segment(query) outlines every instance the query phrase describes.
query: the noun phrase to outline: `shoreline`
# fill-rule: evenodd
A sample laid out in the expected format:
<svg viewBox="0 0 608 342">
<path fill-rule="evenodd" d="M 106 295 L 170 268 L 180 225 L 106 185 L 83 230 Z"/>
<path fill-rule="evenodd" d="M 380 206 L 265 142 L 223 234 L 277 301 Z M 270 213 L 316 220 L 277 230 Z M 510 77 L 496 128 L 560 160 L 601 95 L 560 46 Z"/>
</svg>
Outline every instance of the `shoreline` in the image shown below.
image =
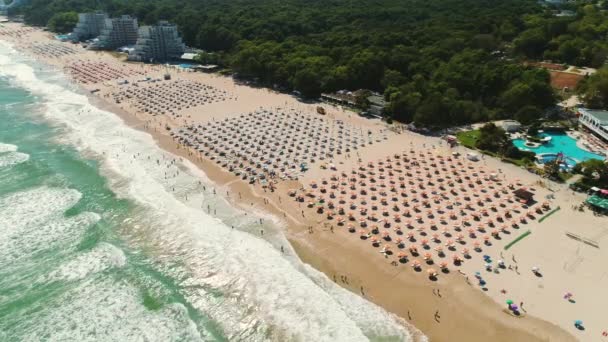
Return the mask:
<svg viewBox="0 0 608 342">
<path fill-rule="evenodd" d="M 488 297 L 484 298 L 483 305 L 490 307 L 482 312 L 473 314 L 479 307 L 469 305 L 464 296 L 477 296 L 477 291 L 465 283 L 463 279 L 452 279 L 438 287 L 445 296 L 454 298 L 451 303 L 441 302 L 428 288 L 423 279 L 417 279 L 401 272 L 396 273 L 386 267 L 373 273 L 373 278 L 381 280 L 371 286 L 375 290 L 364 289 L 366 294 L 365 298 L 408 321 L 423 333 L 432 341 L 448 341 L 452 339 L 474 341 L 487 341 L 491 339 L 498 341 L 511 341 L 515 338 L 530 341 L 567 341 L 556 326 L 533 317 L 526 317 L 525 321 L 506 313 L 506 310 L 496 310 L 498 306 Z M 330 279 L 337 274 L 342 273 L 351 278 L 348 284 L 335 282 L 353 293 L 360 295 L 357 290 L 364 281 L 360 279 L 370 277 L 349 266 L 353 259 L 332 260 L 318 253 L 315 248 L 318 243 L 322 244 L 324 239 L 311 244 L 297 237 L 303 233 L 307 234 L 306 223 L 294 219 L 278 207 L 273 200 L 269 205 L 264 205 L 264 198 L 251 187 L 208 160 L 193 158 L 186 149 L 174 146 L 173 140 L 166 135 L 146 129 L 144 121 L 118 108 L 113 108 L 112 104 L 98 102 L 99 98 L 93 98 L 96 103 L 91 103 L 100 109 L 108 111 L 120 117 L 128 126 L 150 134 L 162 149 L 179 157 L 186 158 L 203 172 L 214 185 L 230 189 L 231 193 L 241 192 L 243 199 L 238 201 L 233 195 L 228 198 L 230 203 L 245 211 L 250 210 L 252 206 L 258 210 L 262 210 L 284 221 L 288 231 L 283 232 L 300 260 L 323 273 Z M 442 326 L 439 332 L 428 319 L 416 320 L 417 315 L 433 316 L 433 310 L 450 311 L 456 309 L 469 309 L 468 317 L 461 317 L 465 325 L 473 325 L 477 322 L 489 319 L 495 320 L 496 325 L 491 329 L 481 329 L 477 332 L 468 330 L 460 334 L 456 333 L 463 322 L 452 322 L 446 327 Z M 416 288 L 415 294 L 411 294 L 406 298 L 386 297 L 381 293 L 385 290 L 382 285 L 383 279 L 399 278 L 411 288 Z M 540 328 L 547 331 L 558 330 L 558 332 L 539 336 L 533 331 Z M 368 262 L 366 269 L 372 269 L 371 261 L 358 257 L 358 262 Z M 314 223 L 316 231 L 324 229 L 323 223 Z M 504 316 L 512 321 L 508 323 L 497 322 Z M 432 301 L 437 302 L 433 307 L 426 304 Z M 350 253 L 354 252 L 352 246 L 348 246 Z M 408 320 L 408 311 L 412 319 Z M 512 329 L 523 330 L 518 332 Z M 422 324 L 426 329 L 420 327 Z"/>
<path fill-rule="evenodd" d="M 144 120 L 94 95 L 87 94 L 93 105 L 99 108 L 113 113 L 118 116 L 129 126 L 151 135 L 162 149 L 177 156 L 187 159 L 204 173 L 214 185 L 230 190 L 230 194 L 241 193 L 242 201 L 233 196 L 221 195 L 233 205 L 245 211 L 255 209 L 269 214 L 282 221 L 285 228 L 283 232 L 300 260 L 326 275 L 330 279 L 342 273 L 356 281 L 335 282 L 356 295 L 361 295 L 360 287 L 368 283 L 364 278 L 378 279 L 371 287 L 376 290 L 370 290 L 364 286 L 365 298 L 413 324 L 432 341 L 448 341 L 454 338 L 458 340 L 485 341 L 492 339 L 499 341 L 511 341 L 515 338 L 530 341 L 568 341 L 574 339 L 566 333 L 562 334 L 557 326 L 533 317 L 516 318 L 501 309 L 488 297 L 466 284 L 464 280 L 453 274 L 448 282 L 438 287 L 445 296 L 456 298 L 447 303 L 438 300 L 423 279 L 399 272 L 395 273 L 391 266 L 377 270 L 371 275 L 361 271 L 360 267 L 348 267 L 354 261 L 350 256 L 356 255 L 356 246 L 331 246 L 335 248 L 344 247 L 346 253 L 341 252 L 337 254 L 348 254 L 349 258 L 337 260 L 328 255 L 319 254 L 318 248 L 328 248 L 324 245 L 332 242 L 322 237 L 311 243 L 301 236 L 308 236 L 307 226 L 313 225 L 315 231 L 328 231 L 323 223 L 308 219 L 304 221 L 295 219 L 294 214 L 280 209 L 278 200 L 290 200 L 286 195 L 280 196 L 282 190 L 293 187 L 283 184 L 272 194 L 260 194 L 257 187 L 253 187 L 232 174 L 228 173 L 211 161 L 197 157 L 186 148 L 178 146 L 171 137 L 156 130 L 151 131 Z M 393 296 L 386 296 L 381 292 L 389 290 L 382 282 L 397 277 L 415 291 L 406 298 Z M 462 321 L 449 322 L 449 326 L 440 326 L 432 319 L 434 311 L 447 312 L 463 308 L 469 309 L 468 317 L 459 317 Z M 468 326 L 476 326 L 478 321 L 485 321 L 489 319 L 495 321 L 492 329 L 482 328 L 476 331 L 458 329 L 463 323 Z M 468 304 L 477 300 L 478 295 L 483 297 L 483 305 L 490 307 L 472 315 L 479 307 Z M 370 269 L 374 266 L 365 258 L 356 258 L 357 262 L 366 262 L 370 265 L 363 269 Z M 538 329 L 550 332 L 543 336 Z M 426 319 L 417 319 L 417 316 L 426 316 Z M 436 302 L 433 306 L 426 305 L 429 302 Z M 498 322 L 505 318 L 511 322 Z M 268 200 L 268 204 L 264 204 L 264 199 Z M 413 318 L 408 320 L 408 313 Z"/>
<path fill-rule="evenodd" d="M 443 276 L 440 283 L 428 285 L 424 277 L 401 267 L 397 269 L 387 263 L 377 263 L 371 250 L 362 251 L 344 230 L 330 233 L 325 222 L 316 218 L 300 217 L 298 208 L 295 204 L 283 205 L 288 201 L 293 202 L 287 195 L 287 190 L 300 187 L 304 180 L 283 182 L 274 193 L 262 192 L 259 186 L 253 187 L 221 168 L 214 162 L 197 156 L 176 144 L 173 139 L 159 130 L 151 130 L 145 120 L 89 92 L 86 87 L 73 82 L 81 88 L 94 106 L 118 115 L 129 126 L 150 134 L 162 149 L 188 160 L 206 174 L 211 182 L 230 191 L 231 195 L 227 199 L 234 205 L 246 211 L 254 208 L 270 214 L 284 222 L 284 234 L 296 252 L 301 261 L 324 273 L 330 279 L 343 276 L 349 280 L 335 282 L 354 293 L 361 295 L 391 312 L 409 321 L 434 341 L 462 340 L 485 341 L 492 339 L 499 341 L 524 340 L 528 341 L 539 340 L 563 341 L 574 340 L 573 336 L 555 325 L 527 315 L 518 319 L 506 313 L 491 298 L 466 283 L 463 278 L 455 274 Z M 441 315 L 440 324 L 433 319 L 433 314 L 438 309 Z M 443 295 L 439 297 L 433 293 L 438 287 Z M 241 201 L 231 194 L 241 193 Z M 313 234 L 308 233 L 308 226 L 313 226 Z M 340 240 L 332 238 L 340 234 L 344 235 Z M 173 72 L 176 77 L 180 74 Z"/>
</svg>

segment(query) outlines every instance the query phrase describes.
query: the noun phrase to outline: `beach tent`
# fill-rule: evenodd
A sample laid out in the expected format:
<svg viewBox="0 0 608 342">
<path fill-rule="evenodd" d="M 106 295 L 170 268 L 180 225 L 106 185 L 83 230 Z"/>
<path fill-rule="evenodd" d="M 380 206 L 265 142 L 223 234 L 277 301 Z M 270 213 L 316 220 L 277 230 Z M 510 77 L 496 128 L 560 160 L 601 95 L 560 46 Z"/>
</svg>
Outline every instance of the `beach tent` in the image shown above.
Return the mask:
<svg viewBox="0 0 608 342">
<path fill-rule="evenodd" d="M 524 200 L 527 202 L 525 203 L 532 201 L 533 199 L 534 194 L 526 189 L 525 188 L 521 188 L 519 189 L 514 191 L 514 195 L 520 199 Z"/>
<path fill-rule="evenodd" d="M 467 159 L 468 159 L 472 161 L 478 161 L 479 159 L 479 155 L 475 153 L 470 152 L 466 154 Z"/>
</svg>

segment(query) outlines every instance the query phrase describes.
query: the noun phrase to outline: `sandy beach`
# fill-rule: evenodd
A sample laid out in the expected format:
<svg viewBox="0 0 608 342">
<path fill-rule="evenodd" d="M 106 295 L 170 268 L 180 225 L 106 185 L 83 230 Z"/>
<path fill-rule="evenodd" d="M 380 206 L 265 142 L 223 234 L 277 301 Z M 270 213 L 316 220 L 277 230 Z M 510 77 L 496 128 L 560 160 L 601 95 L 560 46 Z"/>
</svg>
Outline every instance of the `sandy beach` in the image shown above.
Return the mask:
<svg viewBox="0 0 608 342">
<path fill-rule="evenodd" d="M 218 192 L 242 209 L 266 212 L 276 219 L 300 259 L 326 274 L 328 278 L 410 322 L 433 341 L 608 341 L 601 333 L 608 330 L 608 322 L 601 310 L 608 300 L 603 290 L 608 284 L 608 276 L 603 263 L 608 254 L 603 248 L 608 231 L 607 219 L 574 208 L 585 199 L 566 188 L 488 156 L 476 162 L 466 160 L 467 149 L 452 148 L 437 138 L 422 136 L 376 120 L 368 120 L 337 106 L 301 103 L 292 96 L 236 83 L 232 78 L 157 66 L 128 63 L 111 53 L 87 51 L 76 45 L 56 41 L 46 32 L 9 23 L 0 30 L 0 38 L 45 64 L 61 70 L 87 92 L 95 105 L 118 115 L 130 125 L 151 134 L 163 149 L 192 161 L 218 186 Z M 512 194 L 519 187 L 533 191 L 535 203 L 523 206 Z M 507 250 L 503 247 L 528 230 L 530 234 Z M 585 330 L 574 328 L 573 321 L 583 320 Z M 505 301 L 511 300 L 518 308 L 511 311 Z M 317 106 L 325 108 L 325 116 L 317 113 Z"/>
</svg>

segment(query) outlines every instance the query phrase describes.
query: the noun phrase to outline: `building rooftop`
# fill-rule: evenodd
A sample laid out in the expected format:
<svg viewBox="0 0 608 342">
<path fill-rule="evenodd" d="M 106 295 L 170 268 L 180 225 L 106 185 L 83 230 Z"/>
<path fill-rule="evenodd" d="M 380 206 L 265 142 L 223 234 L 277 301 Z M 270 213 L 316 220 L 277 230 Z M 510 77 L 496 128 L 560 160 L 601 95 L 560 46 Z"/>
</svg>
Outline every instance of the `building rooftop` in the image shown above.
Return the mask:
<svg viewBox="0 0 608 342">
<path fill-rule="evenodd" d="M 581 108 L 580 111 L 595 118 L 595 119 L 600 121 L 601 125 L 608 125 L 608 111 L 606 110 L 595 110 L 591 109 Z"/>
<path fill-rule="evenodd" d="M 189 60 L 193 61 L 197 55 L 197 53 L 184 53 L 180 58 L 180 59 L 185 60 Z"/>
</svg>

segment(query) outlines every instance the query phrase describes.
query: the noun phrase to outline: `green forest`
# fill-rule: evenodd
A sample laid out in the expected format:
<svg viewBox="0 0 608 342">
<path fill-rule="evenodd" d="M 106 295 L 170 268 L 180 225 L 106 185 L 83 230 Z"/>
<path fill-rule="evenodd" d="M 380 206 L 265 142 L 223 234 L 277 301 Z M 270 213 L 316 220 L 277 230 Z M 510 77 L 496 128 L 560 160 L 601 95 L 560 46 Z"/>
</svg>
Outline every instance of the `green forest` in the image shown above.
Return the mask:
<svg viewBox="0 0 608 342">
<path fill-rule="evenodd" d="M 588 2 L 567 3 L 562 9 L 574 11 L 576 15 L 557 17 L 553 9 L 532 0 L 233 0 L 33 0 L 23 10 L 27 23 L 66 30 L 73 24 L 73 13 L 100 9 L 112 15 L 129 14 L 137 17 L 142 24 L 152 24 L 162 18 L 178 24 L 186 44 L 206 50 L 201 60 L 220 64 L 241 77 L 252 79 L 264 85 L 286 90 L 297 90 L 307 97 L 316 98 L 320 93 L 345 89 L 354 90 L 363 88 L 381 92 L 390 103 L 386 114 L 394 119 L 430 127 L 438 127 L 503 118 L 514 118 L 526 123 L 536 120 L 545 109 L 555 104 L 556 95 L 549 84 L 550 75 L 546 70 L 525 66 L 522 61 L 548 59 L 556 62 L 595 67 L 603 65 L 608 55 L 608 19 L 601 6 Z"/>
</svg>

